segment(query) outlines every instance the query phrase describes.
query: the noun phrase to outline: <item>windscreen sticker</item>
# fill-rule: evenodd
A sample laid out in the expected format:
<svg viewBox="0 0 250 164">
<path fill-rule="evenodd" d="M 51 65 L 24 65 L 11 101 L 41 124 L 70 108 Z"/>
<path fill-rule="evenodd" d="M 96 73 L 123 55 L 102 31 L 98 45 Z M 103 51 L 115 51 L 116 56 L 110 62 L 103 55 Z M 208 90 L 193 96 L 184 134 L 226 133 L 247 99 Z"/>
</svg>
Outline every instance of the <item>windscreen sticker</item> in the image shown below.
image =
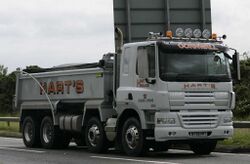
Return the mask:
<svg viewBox="0 0 250 164">
<path fill-rule="evenodd" d="M 216 48 L 216 46 L 211 44 L 207 44 L 191 43 L 178 43 L 178 47 L 181 49 L 185 49 L 196 50 L 210 50 L 217 51 L 220 49 Z"/>
</svg>

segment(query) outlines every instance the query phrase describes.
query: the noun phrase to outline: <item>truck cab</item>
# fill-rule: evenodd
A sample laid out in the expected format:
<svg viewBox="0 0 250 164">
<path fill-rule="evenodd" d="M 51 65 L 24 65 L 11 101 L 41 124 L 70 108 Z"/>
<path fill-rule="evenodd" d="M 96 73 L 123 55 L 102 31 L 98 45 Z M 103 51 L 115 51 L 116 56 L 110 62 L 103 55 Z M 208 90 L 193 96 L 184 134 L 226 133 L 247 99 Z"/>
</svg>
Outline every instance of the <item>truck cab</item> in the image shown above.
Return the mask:
<svg viewBox="0 0 250 164">
<path fill-rule="evenodd" d="M 120 85 L 117 91 L 117 109 L 118 115 L 122 118 L 125 112 L 126 117 L 131 117 L 138 120 L 138 122 L 129 122 L 127 128 L 123 129 L 124 143 L 127 147 L 128 153 L 135 154 L 136 144 L 140 146 L 140 141 L 139 137 L 145 137 L 145 140 L 152 140 L 159 145 L 163 145 L 168 142 L 175 142 L 182 141 L 190 144 L 191 149 L 198 154 L 208 154 L 214 149 L 218 140 L 222 140 L 233 136 L 232 112 L 235 104 L 235 94 L 233 91 L 233 79 L 230 68 L 230 64 L 232 60 L 238 58 L 236 53 L 233 58 L 228 54 L 229 48 L 220 41 L 216 40 L 197 39 L 163 38 L 159 37 L 144 42 L 136 43 L 126 44 L 122 50 L 120 76 Z M 139 133 L 142 128 L 141 136 Z"/>
</svg>

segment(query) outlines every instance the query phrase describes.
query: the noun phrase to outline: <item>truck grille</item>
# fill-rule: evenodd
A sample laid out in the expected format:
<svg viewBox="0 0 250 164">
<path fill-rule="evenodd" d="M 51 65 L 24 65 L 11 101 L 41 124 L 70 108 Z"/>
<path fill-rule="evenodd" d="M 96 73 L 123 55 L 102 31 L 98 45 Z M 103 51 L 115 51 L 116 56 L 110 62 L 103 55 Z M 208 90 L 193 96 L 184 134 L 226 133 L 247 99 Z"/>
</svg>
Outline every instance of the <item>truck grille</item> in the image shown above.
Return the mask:
<svg viewBox="0 0 250 164">
<path fill-rule="evenodd" d="M 182 123 L 185 128 L 215 128 L 218 124 L 218 119 L 219 121 L 218 115 L 208 115 L 202 114 L 196 115 L 198 114 L 194 115 L 184 114 L 185 115 L 181 115 L 181 119 Z"/>
<path fill-rule="evenodd" d="M 199 91 L 201 92 L 185 92 L 185 104 L 188 105 L 209 105 L 214 104 L 214 93 L 212 92 L 205 92 Z"/>
<path fill-rule="evenodd" d="M 230 96 L 228 92 L 217 92 L 199 91 L 188 91 L 184 92 L 173 92 L 169 93 L 170 95 L 170 102 L 171 110 L 191 110 L 195 111 L 204 110 L 219 110 L 226 109 L 228 108 L 230 104 L 229 105 Z"/>
</svg>

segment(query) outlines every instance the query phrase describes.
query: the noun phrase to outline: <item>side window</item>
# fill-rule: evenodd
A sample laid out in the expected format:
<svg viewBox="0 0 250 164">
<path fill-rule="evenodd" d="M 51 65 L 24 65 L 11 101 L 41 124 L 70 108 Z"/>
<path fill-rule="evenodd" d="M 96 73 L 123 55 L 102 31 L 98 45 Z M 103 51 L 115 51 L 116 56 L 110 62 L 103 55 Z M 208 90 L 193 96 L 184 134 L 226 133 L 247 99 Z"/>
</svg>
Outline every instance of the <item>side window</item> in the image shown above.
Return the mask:
<svg viewBox="0 0 250 164">
<path fill-rule="evenodd" d="M 147 46 L 145 47 L 138 47 L 138 57 L 136 63 L 136 74 L 139 75 L 140 78 L 144 78 L 148 77 L 153 78 L 155 77 L 155 47 L 153 46 Z"/>
<path fill-rule="evenodd" d="M 155 47 L 153 46 L 149 46 L 145 48 L 147 48 L 148 55 L 149 65 L 149 76 L 150 78 L 154 78 L 155 76 Z"/>
<path fill-rule="evenodd" d="M 129 72 L 129 55 L 130 49 L 128 48 L 126 48 L 124 52 L 125 52 L 123 58 L 123 74 L 128 74 Z"/>
</svg>

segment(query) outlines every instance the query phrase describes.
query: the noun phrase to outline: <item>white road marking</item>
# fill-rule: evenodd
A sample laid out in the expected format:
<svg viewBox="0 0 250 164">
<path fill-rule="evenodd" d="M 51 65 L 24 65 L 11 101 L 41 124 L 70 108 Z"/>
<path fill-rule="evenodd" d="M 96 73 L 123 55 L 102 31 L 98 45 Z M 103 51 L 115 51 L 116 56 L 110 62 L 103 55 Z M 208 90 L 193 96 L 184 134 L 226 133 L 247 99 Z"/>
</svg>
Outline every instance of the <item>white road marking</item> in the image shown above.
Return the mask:
<svg viewBox="0 0 250 164">
<path fill-rule="evenodd" d="M 250 157 L 250 154 L 234 153 L 222 153 L 218 152 L 214 152 L 211 154 L 225 155 L 230 156 L 234 155 L 232 156 L 246 156 Z"/>
<path fill-rule="evenodd" d="M 216 152 L 212 152 L 212 154 L 219 155 L 234 156 L 246 156 L 250 157 L 250 154 L 238 153 L 230 153 Z M 192 151 L 188 150 L 184 150 L 172 149 L 168 149 L 172 151 L 172 152 L 183 153 L 183 152 L 186 153 L 194 153 Z"/>
<path fill-rule="evenodd" d="M 161 161 L 157 161 L 143 160 L 136 159 L 124 158 L 107 157 L 103 156 L 89 156 L 92 158 L 104 159 L 113 160 L 127 161 L 136 162 L 148 163 L 163 164 L 178 164 L 180 163 L 176 163 Z"/>
<path fill-rule="evenodd" d="M 10 138 L 4 137 L 0 137 L 0 139 L 9 140 L 17 141 L 21 141 L 23 139 L 19 138 Z"/>
<path fill-rule="evenodd" d="M 4 147 L 0 147 L 0 150 L 9 150 L 13 151 L 26 152 L 33 153 L 37 153 L 42 154 L 40 153 L 45 153 L 45 151 L 34 150 L 24 149 L 16 148 Z"/>
</svg>

